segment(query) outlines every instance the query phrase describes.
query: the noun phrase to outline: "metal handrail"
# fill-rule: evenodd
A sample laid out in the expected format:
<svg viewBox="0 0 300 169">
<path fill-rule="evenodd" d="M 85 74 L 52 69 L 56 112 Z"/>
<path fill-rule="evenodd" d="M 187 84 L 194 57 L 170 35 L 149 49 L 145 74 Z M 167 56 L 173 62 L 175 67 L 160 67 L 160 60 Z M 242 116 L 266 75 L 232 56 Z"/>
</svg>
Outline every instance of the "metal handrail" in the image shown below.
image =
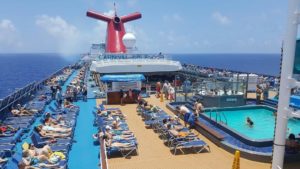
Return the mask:
<svg viewBox="0 0 300 169">
<path fill-rule="evenodd" d="M 225 112 L 218 112 L 216 109 L 216 107 L 214 107 L 210 109 L 210 113 L 209 116 L 212 121 L 212 114 L 213 110 L 216 110 L 215 113 L 216 111 L 215 118 L 216 123 L 223 122 L 222 119 L 221 115 L 223 115 L 223 116 L 225 120 L 225 124 L 227 125 L 228 123 L 227 119 L 224 113 Z"/>
<path fill-rule="evenodd" d="M 225 112 L 221 112 L 221 113 L 223 116 L 225 120 L 225 124 L 227 125 L 227 119 L 224 113 Z"/>
</svg>

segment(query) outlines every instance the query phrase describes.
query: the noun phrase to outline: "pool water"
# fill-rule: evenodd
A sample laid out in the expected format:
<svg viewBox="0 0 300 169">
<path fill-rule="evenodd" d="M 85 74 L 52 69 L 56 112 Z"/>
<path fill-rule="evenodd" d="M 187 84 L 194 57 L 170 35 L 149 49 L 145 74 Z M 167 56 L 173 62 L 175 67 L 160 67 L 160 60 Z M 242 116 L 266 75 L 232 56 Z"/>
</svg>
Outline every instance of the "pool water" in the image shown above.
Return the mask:
<svg viewBox="0 0 300 169">
<path fill-rule="evenodd" d="M 216 111 L 220 113 L 224 113 L 227 119 L 227 125 L 228 127 L 249 138 L 252 140 L 271 139 L 273 139 L 274 135 L 275 117 L 273 114 L 274 111 L 272 109 L 261 107 L 242 107 L 244 108 L 228 109 L 229 110 L 223 109 Z M 300 120 L 298 119 L 290 119 L 288 123 L 288 127 L 287 136 L 291 133 L 298 134 L 300 133 Z M 250 117 L 254 124 L 251 128 L 246 123 L 246 117 Z M 215 120 L 216 114 L 215 110 L 214 112 L 211 112 L 211 116 L 213 120 Z M 210 111 L 209 111 L 205 113 L 209 118 L 210 116 Z M 221 119 L 224 123 L 225 121 L 223 115 Z"/>
</svg>

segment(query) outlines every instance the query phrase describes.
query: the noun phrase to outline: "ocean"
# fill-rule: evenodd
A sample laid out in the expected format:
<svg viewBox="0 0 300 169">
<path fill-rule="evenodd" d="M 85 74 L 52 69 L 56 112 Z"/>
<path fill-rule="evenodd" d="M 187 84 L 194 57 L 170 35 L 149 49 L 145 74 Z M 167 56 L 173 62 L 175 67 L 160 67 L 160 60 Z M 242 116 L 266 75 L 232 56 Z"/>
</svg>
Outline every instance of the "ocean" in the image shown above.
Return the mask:
<svg viewBox="0 0 300 169">
<path fill-rule="evenodd" d="M 208 67 L 225 69 L 238 71 L 245 72 L 261 74 L 277 76 L 279 75 L 280 67 L 280 54 L 173 54 L 169 56 L 171 56 L 173 60 L 177 60 L 183 63 L 188 63 L 201 66 Z"/>
<path fill-rule="evenodd" d="M 0 54 L 0 99 L 10 94 L 18 88 L 21 88 L 30 83 L 34 81 L 38 81 L 42 80 L 46 78 L 50 75 L 63 67 L 75 62 L 75 60 L 70 57 L 67 59 L 57 54 Z"/>
<path fill-rule="evenodd" d="M 18 88 L 22 88 L 27 84 L 34 81 L 39 81 L 47 77 L 59 69 L 75 62 L 79 57 L 79 55 L 75 56 L 64 57 L 58 54 L 0 54 L 0 98 L 7 96 Z M 168 54 L 173 60 L 177 60 L 183 63 L 193 64 L 202 66 L 247 72 L 272 75 L 276 76 L 279 74 L 280 54 Z"/>
</svg>

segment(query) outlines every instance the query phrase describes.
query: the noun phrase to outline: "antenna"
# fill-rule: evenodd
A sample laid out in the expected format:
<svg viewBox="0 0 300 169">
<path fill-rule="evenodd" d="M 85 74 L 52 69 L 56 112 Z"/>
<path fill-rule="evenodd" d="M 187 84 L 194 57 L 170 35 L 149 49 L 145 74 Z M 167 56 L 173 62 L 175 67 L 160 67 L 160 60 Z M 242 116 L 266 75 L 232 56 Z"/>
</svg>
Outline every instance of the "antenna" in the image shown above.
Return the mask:
<svg viewBox="0 0 300 169">
<path fill-rule="evenodd" d="M 117 15 L 116 5 L 114 1 L 114 11 L 116 17 Z"/>
</svg>

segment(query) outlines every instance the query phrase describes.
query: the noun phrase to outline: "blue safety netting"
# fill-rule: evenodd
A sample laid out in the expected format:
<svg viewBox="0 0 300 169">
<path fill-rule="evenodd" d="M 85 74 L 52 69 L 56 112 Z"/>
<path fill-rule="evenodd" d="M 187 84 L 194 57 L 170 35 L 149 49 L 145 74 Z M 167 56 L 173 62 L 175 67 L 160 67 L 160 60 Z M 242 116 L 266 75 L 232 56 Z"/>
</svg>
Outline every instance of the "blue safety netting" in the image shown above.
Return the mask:
<svg viewBox="0 0 300 169">
<path fill-rule="evenodd" d="M 129 74 L 127 75 L 105 75 L 100 78 L 101 81 L 104 82 L 121 82 L 138 81 L 144 81 L 145 79 L 144 75 L 142 74 Z"/>
</svg>

